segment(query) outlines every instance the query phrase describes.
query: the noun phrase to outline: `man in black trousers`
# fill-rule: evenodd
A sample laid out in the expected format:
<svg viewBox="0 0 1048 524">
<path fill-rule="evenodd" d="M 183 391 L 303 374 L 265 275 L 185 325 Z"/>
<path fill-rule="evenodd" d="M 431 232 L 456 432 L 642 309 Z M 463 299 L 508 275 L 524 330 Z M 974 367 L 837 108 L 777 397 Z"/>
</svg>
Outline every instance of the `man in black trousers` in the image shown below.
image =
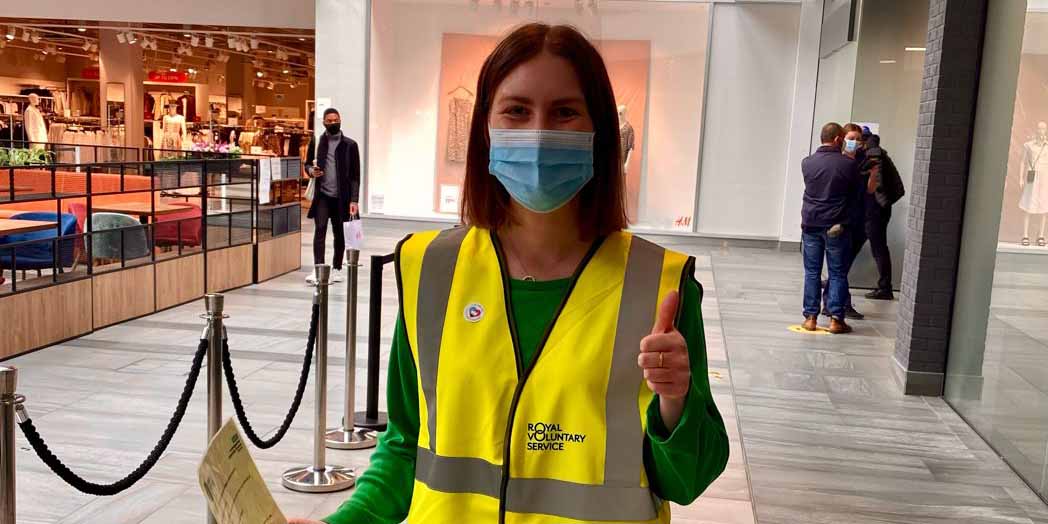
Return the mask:
<svg viewBox="0 0 1048 524">
<path fill-rule="evenodd" d="M 887 230 L 892 214 L 892 205 L 906 193 L 897 169 L 886 151 L 880 147 L 880 137 L 869 132 L 869 128 L 864 128 L 863 138 L 867 156 L 875 162 L 876 168 L 868 183 L 868 197 L 866 207 L 865 227 L 879 275 L 877 289 L 866 294 L 866 299 L 881 300 L 893 300 L 892 269 L 892 262 L 887 240 Z"/>
<path fill-rule="evenodd" d="M 331 282 L 342 282 L 342 266 L 345 247 L 343 223 L 358 215 L 360 176 L 360 155 L 357 143 L 341 133 L 341 120 L 339 112 L 334 107 L 324 110 L 323 119 L 325 131 L 317 140 L 316 148 L 309 147 L 306 162 L 312 168 L 307 170 L 307 174 L 316 179 L 314 196 L 307 217 L 314 220 L 315 228 L 313 244 L 314 264 L 323 264 L 325 259 L 325 246 L 328 222 L 332 227 L 335 240 Z M 307 282 L 316 283 L 316 275 L 312 273 L 307 278 Z"/>
</svg>

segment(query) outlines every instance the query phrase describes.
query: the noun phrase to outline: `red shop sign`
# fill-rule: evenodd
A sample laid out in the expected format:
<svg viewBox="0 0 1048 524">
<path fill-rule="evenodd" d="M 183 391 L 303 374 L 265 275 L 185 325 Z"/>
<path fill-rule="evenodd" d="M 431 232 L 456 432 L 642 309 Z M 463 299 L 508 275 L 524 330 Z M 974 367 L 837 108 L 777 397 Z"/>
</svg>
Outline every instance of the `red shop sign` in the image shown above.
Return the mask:
<svg viewBox="0 0 1048 524">
<path fill-rule="evenodd" d="M 95 67 L 90 67 L 88 68 L 83 68 L 81 74 L 81 78 L 88 79 L 100 79 L 100 72 L 99 68 Z"/>
<path fill-rule="evenodd" d="M 183 83 L 188 81 L 188 77 L 187 73 L 183 72 L 159 71 L 150 71 L 148 74 L 149 81 L 162 82 Z"/>
</svg>

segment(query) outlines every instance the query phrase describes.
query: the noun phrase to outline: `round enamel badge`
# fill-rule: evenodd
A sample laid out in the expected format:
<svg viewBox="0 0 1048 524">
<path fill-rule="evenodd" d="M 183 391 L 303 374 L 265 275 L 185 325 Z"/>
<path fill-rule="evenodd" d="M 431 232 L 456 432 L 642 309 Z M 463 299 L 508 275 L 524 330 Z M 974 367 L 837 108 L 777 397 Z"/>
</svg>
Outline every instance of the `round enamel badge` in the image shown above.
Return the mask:
<svg viewBox="0 0 1048 524">
<path fill-rule="evenodd" d="M 483 318 L 484 314 L 484 309 L 480 304 L 476 303 L 472 303 L 468 305 L 464 311 L 464 317 L 467 321 L 472 322 L 479 322 Z"/>
</svg>

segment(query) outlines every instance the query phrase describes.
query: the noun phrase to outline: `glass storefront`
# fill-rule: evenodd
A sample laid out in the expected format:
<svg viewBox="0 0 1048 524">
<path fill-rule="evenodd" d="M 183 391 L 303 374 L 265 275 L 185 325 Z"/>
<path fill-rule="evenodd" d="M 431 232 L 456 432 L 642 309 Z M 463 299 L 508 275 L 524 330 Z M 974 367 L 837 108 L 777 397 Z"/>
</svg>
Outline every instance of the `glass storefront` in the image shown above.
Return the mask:
<svg viewBox="0 0 1048 524">
<path fill-rule="evenodd" d="M 989 309 L 976 312 L 985 323 L 985 337 L 974 340 L 952 335 L 946 383 L 946 399 L 1044 499 L 1048 501 L 1048 244 L 1048 123 L 1048 90 L 1048 2 L 1032 0 L 1027 5 L 1017 82 L 1005 163 L 1003 145 L 993 154 L 1001 156 L 999 177 L 1003 180 L 1003 193 L 993 272 L 986 271 L 983 278 L 992 280 L 992 289 L 987 285 Z M 982 196 L 969 194 L 969 207 Z M 986 196 L 983 201 L 1000 198 L 999 193 Z M 1015 57 L 999 57 L 1003 62 Z"/>
<path fill-rule="evenodd" d="M 693 231 L 711 7 L 709 3 L 625 1 L 609 2 L 578 1 L 538 2 L 435 2 L 420 0 L 372 2 L 367 200 L 369 213 L 415 217 L 458 218 L 475 85 L 484 60 L 505 33 L 528 21 L 575 25 L 597 43 L 607 63 L 618 103 L 626 171 L 628 211 L 636 227 Z"/>
</svg>

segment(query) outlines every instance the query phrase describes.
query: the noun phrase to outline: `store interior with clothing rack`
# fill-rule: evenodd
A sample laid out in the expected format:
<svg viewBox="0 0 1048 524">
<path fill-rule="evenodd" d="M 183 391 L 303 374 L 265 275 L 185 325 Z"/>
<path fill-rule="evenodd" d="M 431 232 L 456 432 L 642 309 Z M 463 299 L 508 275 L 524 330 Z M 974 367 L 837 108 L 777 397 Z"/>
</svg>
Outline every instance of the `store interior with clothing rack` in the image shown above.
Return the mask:
<svg viewBox="0 0 1048 524">
<path fill-rule="evenodd" d="M 0 144 L 9 149 L 44 150 L 50 161 L 68 163 L 129 160 L 100 155 L 96 146 L 142 148 L 151 160 L 185 158 L 185 152 L 296 156 L 308 145 L 309 117 L 314 105 L 314 31 L 272 28 L 35 19 L 0 19 Z"/>
</svg>

